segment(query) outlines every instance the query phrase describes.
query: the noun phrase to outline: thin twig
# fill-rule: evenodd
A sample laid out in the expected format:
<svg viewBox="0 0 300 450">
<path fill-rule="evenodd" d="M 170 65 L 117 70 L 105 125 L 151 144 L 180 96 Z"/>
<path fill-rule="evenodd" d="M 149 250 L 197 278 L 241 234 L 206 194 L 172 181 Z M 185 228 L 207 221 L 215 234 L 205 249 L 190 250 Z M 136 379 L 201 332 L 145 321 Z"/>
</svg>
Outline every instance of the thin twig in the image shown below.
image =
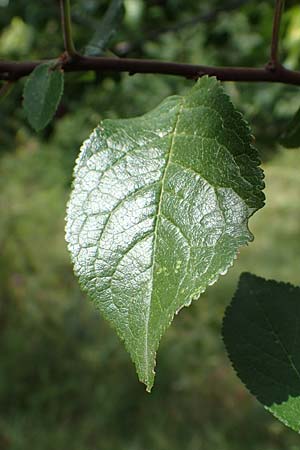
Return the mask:
<svg viewBox="0 0 300 450">
<path fill-rule="evenodd" d="M 256 82 L 275 82 L 296 85 L 300 85 L 300 71 L 293 71 L 280 66 L 274 71 L 264 68 L 240 67 L 222 67 L 206 66 L 187 64 L 158 60 L 133 59 L 125 58 L 99 57 L 85 57 L 78 54 L 75 59 L 62 63 L 62 69 L 66 72 L 91 71 L 100 72 L 127 72 L 132 75 L 138 73 L 175 75 L 195 80 L 204 75 L 215 76 L 221 81 Z M 46 60 L 17 62 L 15 61 L 0 61 L 0 79 L 9 80 L 15 80 L 28 75 L 33 71 L 35 67 Z"/>
<path fill-rule="evenodd" d="M 276 0 L 274 17 L 273 24 L 272 40 L 271 45 L 270 60 L 267 67 L 270 70 L 276 70 L 276 69 L 280 63 L 279 62 L 278 50 L 279 44 L 280 29 L 282 13 L 283 13 L 284 4 L 284 0 Z"/>
<path fill-rule="evenodd" d="M 70 4 L 70 0 L 60 0 L 61 20 L 62 28 L 64 43 L 64 47 L 66 52 L 70 58 L 71 58 L 77 55 L 77 54 L 73 40 L 72 35 L 71 15 Z"/>
<path fill-rule="evenodd" d="M 300 71 L 293 71 L 285 68 L 278 62 L 278 48 L 280 24 L 283 8 L 284 0 L 276 0 L 271 51 L 271 62 L 264 68 L 240 67 L 220 67 L 196 65 L 157 60 L 103 57 L 88 57 L 79 55 L 76 51 L 73 43 L 71 29 L 70 8 L 70 4 L 69 0 L 60 0 L 62 16 L 63 31 L 67 58 L 60 58 L 62 69 L 67 72 L 87 71 L 104 72 L 127 72 L 131 75 L 138 73 L 174 75 L 196 80 L 204 75 L 214 76 L 222 81 L 255 82 L 272 82 L 283 83 L 293 85 L 300 85 Z M 21 62 L 0 60 L 0 80 L 14 81 L 31 73 L 36 66 L 47 61 L 25 61 Z"/>
</svg>

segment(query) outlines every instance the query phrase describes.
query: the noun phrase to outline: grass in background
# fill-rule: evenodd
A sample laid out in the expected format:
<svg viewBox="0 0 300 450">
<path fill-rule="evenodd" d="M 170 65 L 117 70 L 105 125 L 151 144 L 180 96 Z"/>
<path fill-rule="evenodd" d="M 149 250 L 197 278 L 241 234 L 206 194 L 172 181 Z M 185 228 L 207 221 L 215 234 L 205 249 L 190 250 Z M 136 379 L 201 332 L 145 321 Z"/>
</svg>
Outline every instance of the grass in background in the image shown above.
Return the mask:
<svg viewBox="0 0 300 450">
<path fill-rule="evenodd" d="M 300 151 L 282 151 L 265 167 L 267 206 L 252 218 L 249 225 L 256 239 L 249 247 L 243 248 L 233 268 L 189 308 L 184 308 L 174 321 L 162 342 L 158 356 L 157 379 L 151 396 L 138 381 L 128 355 L 114 333 L 82 295 L 73 276 L 63 236 L 64 208 L 69 187 L 69 178 L 60 152 L 48 147 L 40 149 L 33 142 L 13 155 L 4 155 L 0 169 L 1 189 L 0 204 L 6 214 L 0 217 L 0 239 L 3 250 L 0 257 L 1 286 L 0 291 L 0 450 L 272 450 L 300 450 L 300 437 L 272 418 L 247 392 L 235 375 L 227 359 L 220 334 L 222 315 L 236 287 L 239 274 L 245 270 L 270 278 L 299 283 L 300 255 Z"/>
</svg>

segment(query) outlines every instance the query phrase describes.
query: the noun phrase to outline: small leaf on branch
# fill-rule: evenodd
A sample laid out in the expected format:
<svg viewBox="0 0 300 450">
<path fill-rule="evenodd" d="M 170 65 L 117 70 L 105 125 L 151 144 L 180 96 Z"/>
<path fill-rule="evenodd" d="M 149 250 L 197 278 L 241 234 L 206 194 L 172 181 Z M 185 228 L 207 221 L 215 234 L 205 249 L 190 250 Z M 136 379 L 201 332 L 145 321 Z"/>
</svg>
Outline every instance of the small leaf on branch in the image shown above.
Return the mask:
<svg viewBox="0 0 300 450">
<path fill-rule="evenodd" d="M 223 337 L 230 358 L 234 368 L 251 393 L 276 417 L 286 425 L 299 432 L 300 428 L 300 288 L 286 283 L 267 280 L 244 272 L 241 277 L 237 291 L 230 306 L 226 310 L 223 325 Z"/>
<path fill-rule="evenodd" d="M 256 149 L 252 145 L 250 130 L 215 78 L 204 77 L 184 96 L 173 96 L 166 99 L 154 110 L 140 117 L 122 120 L 103 120 L 83 145 L 75 169 L 74 185 L 67 211 L 66 239 L 82 289 L 88 293 L 105 318 L 111 323 L 125 344 L 136 366 L 139 378 L 150 391 L 153 384 L 156 352 L 161 338 L 174 316 L 182 307 L 187 306 L 232 265 L 239 248 L 253 239 L 247 225 L 249 217 L 264 204 L 263 185 L 263 173 L 258 167 L 259 161 Z"/>
<path fill-rule="evenodd" d="M 124 13 L 124 9 L 123 0 L 112 0 L 102 20 L 97 23 L 96 29 L 95 33 L 93 37 L 86 47 L 84 53 L 87 56 L 99 56 L 103 55 L 110 41 L 116 32 L 119 25 L 123 17 Z"/>
<path fill-rule="evenodd" d="M 43 129 L 51 120 L 55 113 L 61 98 L 63 92 L 64 80 L 64 76 L 62 70 L 56 66 L 54 62 L 39 65 L 35 68 L 26 81 L 24 89 L 24 100 L 23 105 L 28 120 L 32 127 L 37 131 Z"/>
<path fill-rule="evenodd" d="M 285 131 L 282 135 L 279 141 L 281 145 L 287 148 L 296 148 L 300 147 L 300 109 L 299 109 L 291 121 L 288 125 L 286 130 Z"/>
</svg>

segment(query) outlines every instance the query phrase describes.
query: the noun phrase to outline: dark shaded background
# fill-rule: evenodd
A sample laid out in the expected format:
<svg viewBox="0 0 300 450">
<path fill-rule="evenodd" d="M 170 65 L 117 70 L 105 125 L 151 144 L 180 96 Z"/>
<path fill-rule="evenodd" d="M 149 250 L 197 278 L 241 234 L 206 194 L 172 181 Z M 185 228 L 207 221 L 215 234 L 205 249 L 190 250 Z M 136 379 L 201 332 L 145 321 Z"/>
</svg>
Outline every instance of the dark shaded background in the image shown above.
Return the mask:
<svg viewBox="0 0 300 450">
<path fill-rule="evenodd" d="M 299 283 L 300 253 L 299 151 L 280 149 L 276 142 L 287 122 L 300 105 L 299 88 L 278 85 L 226 83 L 226 87 L 237 107 L 244 112 L 251 125 L 264 161 L 267 187 L 267 206 L 253 218 L 250 225 L 257 240 L 243 250 L 233 269 L 195 303 L 181 312 L 163 339 L 158 357 L 156 385 L 150 396 L 138 381 L 128 355 L 114 333 L 82 295 L 72 271 L 64 240 L 64 215 L 72 177 L 72 168 L 81 143 L 102 118 L 127 117 L 148 111 L 169 94 L 180 93 L 193 83 L 174 77 L 144 75 L 94 74 L 66 74 L 65 93 L 55 119 L 42 133 L 36 134 L 28 126 L 21 108 L 23 79 L 0 104 L 0 428 L 0 450 L 245 450 L 300 450 L 300 437 L 276 421 L 251 397 L 232 371 L 226 356 L 220 333 L 223 312 L 230 299 L 241 271 L 248 270 L 259 275 Z M 267 61 L 272 27 L 273 1 L 124 0 L 125 16 L 110 44 L 106 54 L 169 59 L 191 63 L 262 66 Z M 58 1 L 0 0 L 0 58 L 28 59 L 58 56 L 62 51 Z M 74 39 L 78 48 L 84 48 L 90 40 L 109 3 L 101 0 L 73 0 Z M 300 69 L 300 5 L 295 0 L 287 2 L 282 31 L 282 60 L 289 68 Z"/>
</svg>

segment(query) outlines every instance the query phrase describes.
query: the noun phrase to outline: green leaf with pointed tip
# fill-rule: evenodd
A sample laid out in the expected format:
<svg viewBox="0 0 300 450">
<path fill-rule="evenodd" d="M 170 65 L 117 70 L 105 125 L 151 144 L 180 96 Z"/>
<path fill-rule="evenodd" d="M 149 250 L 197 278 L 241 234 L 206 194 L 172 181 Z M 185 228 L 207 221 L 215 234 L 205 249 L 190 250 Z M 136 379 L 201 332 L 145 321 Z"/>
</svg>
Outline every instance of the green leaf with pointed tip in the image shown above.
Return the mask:
<svg viewBox="0 0 300 450">
<path fill-rule="evenodd" d="M 291 121 L 288 125 L 286 130 L 285 131 L 282 135 L 279 141 L 281 145 L 287 148 L 296 148 L 300 147 L 300 109 L 299 109 Z"/>
<path fill-rule="evenodd" d="M 225 314 L 223 325 L 223 337 L 229 356 L 238 375 L 248 388 L 267 409 L 286 425 L 299 432 L 300 428 L 300 288 L 288 284 L 271 281 L 246 273 L 241 276 L 238 289 L 232 301 Z"/>
<path fill-rule="evenodd" d="M 76 165 L 73 191 L 68 205 L 66 237 L 80 284 L 123 340 L 136 366 L 139 378 L 150 390 L 153 384 L 156 352 L 162 335 L 178 311 L 189 304 L 231 266 L 239 247 L 252 239 L 246 223 L 254 211 L 263 206 L 263 181 L 256 150 L 252 147 L 249 129 L 215 78 L 204 77 L 184 96 L 173 96 L 166 99 L 153 111 L 137 118 L 121 120 L 103 120 L 83 145 Z"/>
<path fill-rule="evenodd" d="M 112 0 L 102 20 L 96 25 L 96 29 L 95 33 L 93 37 L 86 47 L 84 54 L 88 56 L 96 56 L 103 55 L 111 39 L 114 35 L 124 15 L 124 9 L 123 0 Z"/>
<path fill-rule="evenodd" d="M 37 131 L 43 129 L 51 120 L 55 113 L 61 98 L 63 92 L 64 80 L 63 72 L 58 68 L 53 68 L 54 62 L 39 65 L 35 68 L 26 81 L 24 89 L 24 100 L 23 105 L 28 120 L 32 127 Z"/>
</svg>

